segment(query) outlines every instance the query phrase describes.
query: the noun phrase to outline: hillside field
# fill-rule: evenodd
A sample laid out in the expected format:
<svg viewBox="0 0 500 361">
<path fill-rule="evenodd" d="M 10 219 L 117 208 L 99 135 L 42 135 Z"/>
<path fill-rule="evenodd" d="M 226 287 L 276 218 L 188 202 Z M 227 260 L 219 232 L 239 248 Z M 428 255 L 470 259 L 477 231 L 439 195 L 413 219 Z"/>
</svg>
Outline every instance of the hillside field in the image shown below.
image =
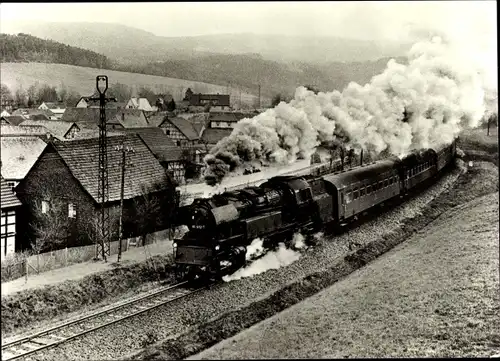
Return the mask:
<svg viewBox="0 0 500 361">
<path fill-rule="evenodd" d="M 95 89 L 95 76 L 103 74 L 108 76 L 110 85 L 116 83 L 121 83 L 137 89 L 144 86 L 160 92 L 170 92 L 176 100 L 180 100 L 184 95 L 185 90 L 189 87 L 195 92 L 210 93 L 226 93 L 228 87 L 218 85 L 167 77 L 149 75 L 83 67 L 62 64 L 42 63 L 0 63 L 1 82 L 9 87 L 13 93 L 20 85 L 25 90 L 37 81 L 41 84 L 45 83 L 51 86 L 59 87 L 63 84 L 69 89 L 77 92 L 84 96 L 91 95 Z M 248 106 L 255 106 L 257 95 L 241 92 L 241 103 Z M 240 95 L 238 89 L 230 89 L 232 105 L 238 104 Z M 261 103 L 265 105 L 270 103 L 270 99 L 262 98 Z"/>
</svg>

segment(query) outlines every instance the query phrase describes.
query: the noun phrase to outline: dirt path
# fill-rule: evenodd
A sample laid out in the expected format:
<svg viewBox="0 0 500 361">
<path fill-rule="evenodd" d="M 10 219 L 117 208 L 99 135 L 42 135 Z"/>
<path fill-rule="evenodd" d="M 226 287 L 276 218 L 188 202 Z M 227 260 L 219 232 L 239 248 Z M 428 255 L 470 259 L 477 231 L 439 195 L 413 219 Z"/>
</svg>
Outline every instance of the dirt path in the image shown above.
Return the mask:
<svg viewBox="0 0 500 361">
<path fill-rule="evenodd" d="M 88 275 L 112 269 L 114 268 L 113 264 L 117 261 L 117 256 L 113 255 L 107 263 L 100 261 L 96 262 L 92 261 L 71 265 L 67 267 L 56 269 L 38 274 L 30 275 L 27 280 L 24 277 L 1 284 L 1 293 L 2 297 L 24 290 L 44 287 L 44 286 L 58 283 L 70 280 L 77 280 L 83 278 Z M 143 247 L 132 248 L 122 254 L 122 263 L 124 265 L 146 260 L 150 256 L 172 253 L 172 242 L 167 240 L 157 242 Z"/>
<path fill-rule="evenodd" d="M 482 197 L 446 212 L 407 241 L 331 287 L 288 309 L 192 357 L 194 359 L 304 358 L 381 357 L 411 357 L 420 356 L 441 357 L 488 356 L 500 352 L 500 334 L 498 192 Z"/>
</svg>

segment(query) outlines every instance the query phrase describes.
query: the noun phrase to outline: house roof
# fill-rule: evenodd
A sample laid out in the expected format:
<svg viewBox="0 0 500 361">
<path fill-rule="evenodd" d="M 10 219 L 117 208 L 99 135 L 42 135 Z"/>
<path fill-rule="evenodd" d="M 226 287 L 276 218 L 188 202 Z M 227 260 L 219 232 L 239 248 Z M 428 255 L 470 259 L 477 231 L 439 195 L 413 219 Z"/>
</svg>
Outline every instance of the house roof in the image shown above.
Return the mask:
<svg viewBox="0 0 500 361">
<path fill-rule="evenodd" d="M 0 208 L 3 209 L 20 206 L 22 205 L 21 203 L 11 188 L 6 182 L 3 177 L 0 176 L 0 203 L 1 207 Z"/>
<path fill-rule="evenodd" d="M 22 137 L 0 137 L 1 149 L 1 159 L 2 163 L 1 170 L 1 174 L 6 180 L 15 179 L 19 180 L 23 179 L 43 152 L 47 145 L 44 141 L 37 137 L 22 136 Z"/>
<path fill-rule="evenodd" d="M 61 103 L 53 102 L 45 102 L 41 103 L 44 104 L 50 109 L 64 109 L 65 107 L 65 105 Z"/>
<path fill-rule="evenodd" d="M 161 161 L 176 161 L 180 159 L 182 152 L 180 147 L 176 146 L 176 144 L 166 135 L 163 132 L 160 128 L 138 128 L 134 129 L 126 129 L 127 133 L 131 133 L 134 132 L 139 135 L 156 157 L 158 159 Z"/>
<path fill-rule="evenodd" d="M 14 115 L 23 115 L 29 117 L 30 117 L 37 114 L 41 114 L 45 115 L 49 120 L 51 116 L 54 116 L 54 113 L 49 110 L 33 108 L 18 108 L 11 114 Z"/>
<path fill-rule="evenodd" d="M 199 135 L 190 122 L 183 118 L 178 117 L 174 117 L 172 118 L 168 118 L 168 121 L 176 127 L 183 134 L 190 140 L 195 140 L 199 139 Z"/>
<path fill-rule="evenodd" d="M 34 115 L 30 115 L 29 118 L 31 120 L 49 120 L 51 119 L 44 114 L 32 114 Z"/>
<path fill-rule="evenodd" d="M 78 123 L 82 122 L 86 122 L 95 124 L 99 124 L 100 116 L 100 108 L 78 108 L 74 107 L 72 108 L 67 108 L 63 114 L 60 120 Z M 106 108 L 106 117 L 108 120 L 114 117 L 118 111 L 118 109 Z"/>
<path fill-rule="evenodd" d="M 42 126 L 49 130 L 52 134 L 60 137 L 64 137 L 68 133 L 70 129 L 74 126 L 78 127 L 75 122 L 70 122 L 51 120 L 41 121 L 31 120 L 27 120 L 20 124 L 20 126 Z"/>
<path fill-rule="evenodd" d="M 196 105 L 194 106 L 203 105 L 203 104 L 199 103 L 203 100 L 210 101 L 216 101 L 218 106 L 230 106 L 230 95 L 222 94 L 203 94 L 199 93 L 197 94 L 192 94 L 189 100 L 191 106 L 192 105 Z"/>
<path fill-rule="evenodd" d="M 143 110 L 139 109 L 118 109 L 116 113 L 112 118 L 108 118 L 107 124 L 119 124 L 126 128 L 148 127 L 149 125 L 148 121 L 145 114 Z"/>
<path fill-rule="evenodd" d="M 216 144 L 222 139 L 230 135 L 233 129 L 223 128 L 208 128 L 206 129 L 205 129 L 202 135 L 202 139 L 205 143 L 210 144 Z"/>
<path fill-rule="evenodd" d="M 129 103 L 137 109 L 145 110 L 147 111 L 151 111 L 152 109 L 151 105 L 148 99 L 146 98 L 140 98 L 132 97 L 131 99 L 130 97 Z"/>
<path fill-rule="evenodd" d="M 115 149 L 122 145 L 133 149 L 134 151 L 127 154 L 127 161 L 124 190 L 124 199 L 129 199 L 141 195 L 141 185 L 148 187 L 157 182 L 163 182 L 166 174 L 162 166 L 138 135 L 132 134 L 124 136 L 109 137 L 107 143 L 109 194 L 109 202 L 120 200 L 121 172 L 121 152 Z M 97 165 L 99 145 L 97 138 L 55 142 L 52 145 L 63 159 L 74 176 L 97 203 L 98 201 L 98 169 Z"/>
<path fill-rule="evenodd" d="M 21 115 L 11 115 L 9 116 L 2 116 L 3 120 L 4 118 L 6 122 L 12 125 L 18 125 L 27 119 Z"/>
<path fill-rule="evenodd" d="M 23 126 L 18 126 L 6 124 L 2 124 L 0 127 L 0 133 L 1 137 L 22 136 L 44 136 L 50 134 L 50 130 L 41 125 Z"/>
</svg>

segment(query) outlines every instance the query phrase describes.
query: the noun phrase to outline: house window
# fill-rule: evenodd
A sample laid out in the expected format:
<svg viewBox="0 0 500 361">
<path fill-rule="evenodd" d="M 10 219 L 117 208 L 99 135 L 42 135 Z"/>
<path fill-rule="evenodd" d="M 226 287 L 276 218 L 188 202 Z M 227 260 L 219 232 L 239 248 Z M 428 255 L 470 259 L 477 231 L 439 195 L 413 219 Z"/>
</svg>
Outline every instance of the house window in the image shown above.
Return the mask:
<svg viewBox="0 0 500 361">
<path fill-rule="evenodd" d="M 42 210 L 41 210 L 43 214 L 47 213 L 49 210 L 49 202 L 44 200 L 42 200 L 41 205 L 42 206 Z"/>
<path fill-rule="evenodd" d="M 76 218 L 76 205 L 72 203 L 68 203 L 68 217 L 71 218 Z"/>
<path fill-rule="evenodd" d="M 177 146 L 181 146 L 181 141 L 179 140 L 177 140 Z"/>
<path fill-rule="evenodd" d="M 166 130 L 166 135 L 170 135 L 170 130 Z"/>
</svg>

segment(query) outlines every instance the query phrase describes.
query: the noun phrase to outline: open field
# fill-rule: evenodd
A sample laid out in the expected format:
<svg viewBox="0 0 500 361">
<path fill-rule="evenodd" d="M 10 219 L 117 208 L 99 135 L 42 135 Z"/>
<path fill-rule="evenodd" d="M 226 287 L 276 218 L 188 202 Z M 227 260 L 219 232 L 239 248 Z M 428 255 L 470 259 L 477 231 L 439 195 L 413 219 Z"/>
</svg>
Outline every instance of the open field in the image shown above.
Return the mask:
<svg viewBox="0 0 500 361">
<path fill-rule="evenodd" d="M 84 96 L 91 95 L 95 89 L 95 76 L 105 74 L 109 76 L 110 85 L 114 83 L 121 83 L 137 89 L 143 86 L 151 88 L 159 92 L 170 92 L 177 101 L 183 98 L 185 90 L 189 87 L 195 92 L 220 93 L 226 93 L 227 87 L 223 86 L 187 80 L 157 76 L 83 67 L 61 64 L 33 63 L 0 63 L 1 82 L 7 85 L 13 92 L 21 85 L 25 91 L 31 85 L 37 82 L 59 87 L 63 84 L 68 88 L 77 92 Z M 258 96 L 241 92 L 241 103 L 253 106 Z M 231 102 L 238 105 L 239 93 L 236 89 L 231 89 Z M 262 103 L 266 105 L 267 99 L 263 99 Z"/>
<path fill-rule="evenodd" d="M 331 287 L 211 348 L 193 357 L 199 359 L 302 358 L 382 357 L 476 357 L 487 356 L 500 352 L 500 324 L 498 222 L 498 194 L 493 193 L 482 197 L 447 212 L 407 241 Z"/>
</svg>

